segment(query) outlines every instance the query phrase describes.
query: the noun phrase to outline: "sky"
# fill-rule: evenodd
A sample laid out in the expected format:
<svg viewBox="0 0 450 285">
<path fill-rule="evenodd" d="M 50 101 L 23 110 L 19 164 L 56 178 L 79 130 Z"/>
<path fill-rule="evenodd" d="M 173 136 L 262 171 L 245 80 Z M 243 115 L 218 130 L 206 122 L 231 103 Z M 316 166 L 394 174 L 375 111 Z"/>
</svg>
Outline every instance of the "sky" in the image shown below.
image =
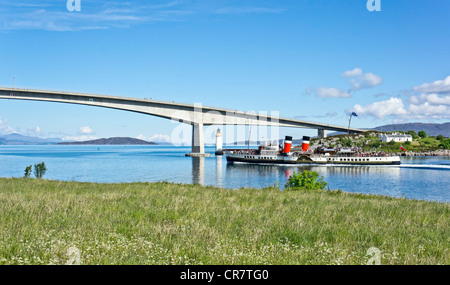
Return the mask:
<svg viewBox="0 0 450 285">
<path fill-rule="evenodd" d="M 368 9 L 368 0 L 240 0 L 154 0 L 101 1 L 97 0 L 0 0 L 0 86 L 78 92 L 128 97 L 147 98 L 261 113 L 278 112 L 278 116 L 347 127 L 352 111 L 359 115 L 352 118 L 351 128 L 371 128 L 386 124 L 411 122 L 442 123 L 450 120 L 450 0 L 369 0 L 382 9 Z M 0 100 L 0 135 L 14 132 L 45 138 L 59 137 L 65 140 L 81 140 L 119 136 L 125 136 L 156 141 L 170 141 L 180 124 L 167 120 L 142 114 L 88 106 L 43 102 Z M 280 136 L 289 135 L 299 139 L 304 135 L 316 136 L 317 130 L 280 128 Z M 214 138 L 211 130 L 206 137 L 207 142 Z M 188 135 L 191 126 L 186 126 Z"/>
</svg>

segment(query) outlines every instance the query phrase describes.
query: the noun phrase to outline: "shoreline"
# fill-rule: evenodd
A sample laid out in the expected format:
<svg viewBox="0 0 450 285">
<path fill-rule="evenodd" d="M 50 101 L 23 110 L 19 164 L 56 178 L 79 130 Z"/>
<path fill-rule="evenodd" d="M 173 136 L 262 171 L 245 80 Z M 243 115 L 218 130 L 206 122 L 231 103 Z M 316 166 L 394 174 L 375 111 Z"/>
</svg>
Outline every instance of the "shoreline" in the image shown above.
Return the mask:
<svg viewBox="0 0 450 285">
<path fill-rule="evenodd" d="M 438 156 L 443 157 L 450 157 L 450 150 L 442 149 L 438 149 L 440 150 L 421 152 L 406 152 L 400 156 L 429 156 L 434 157 Z"/>
</svg>

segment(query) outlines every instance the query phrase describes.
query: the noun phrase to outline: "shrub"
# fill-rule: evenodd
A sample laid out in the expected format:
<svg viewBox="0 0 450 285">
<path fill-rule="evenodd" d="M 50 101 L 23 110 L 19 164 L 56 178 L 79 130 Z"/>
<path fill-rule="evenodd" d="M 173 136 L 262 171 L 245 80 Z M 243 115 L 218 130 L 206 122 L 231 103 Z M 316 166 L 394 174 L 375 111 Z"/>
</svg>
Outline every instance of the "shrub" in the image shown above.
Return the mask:
<svg viewBox="0 0 450 285">
<path fill-rule="evenodd" d="M 450 149 L 450 139 L 444 139 L 444 141 L 443 139 L 439 145 L 440 148 L 449 149 Z"/>
<path fill-rule="evenodd" d="M 370 147 L 372 147 L 377 148 L 381 146 L 381 142 L 377 140 L 378 141 L 374 141 L 370 143 Z"/>
<path fill-rule="evenodd" d="M 342 137 L 340 139 L 340 144 L 345 147 L 351 147 L 353 143 L 353 142 L 350 138 L 346 138 Z"/>
<path fill-rule="evenodd" d="M 44 162 L 40 162 L 42 163 L 36 164 L 34 166 L 34 173 L 37 179 L 41 179 L 45 174 L 47 170 L 47 169 Z"/>
<path fill-rule="evenodd" d="M 443 140 L 444 139 L 442 135 L 439 135 L 435 138 L 438 140 Z"/>
<path fill-rule="evenodd" d="M 29 178 L 32 172 L 32 165 L 28 166 L 25 168 L 24 175 L 25 178 Z"/>
<path fill-rule="evenodd" d="M 294 172 L 292 176 L 288 179 L 285 185 L 286 190 L 322 190 L 329 184 L 324 181 L 322 177 L 315 171 L 308 171 L 306 170 L 302 172 Z"/>
</svg>

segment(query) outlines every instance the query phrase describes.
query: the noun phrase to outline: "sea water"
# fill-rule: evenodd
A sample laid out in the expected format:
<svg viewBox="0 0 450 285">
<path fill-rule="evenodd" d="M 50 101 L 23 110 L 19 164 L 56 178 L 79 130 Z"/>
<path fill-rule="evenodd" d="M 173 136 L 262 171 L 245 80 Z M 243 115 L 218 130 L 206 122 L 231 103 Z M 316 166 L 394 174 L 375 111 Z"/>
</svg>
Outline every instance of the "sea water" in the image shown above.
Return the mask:
<svg viewBox="0 0 450 285">
<path fill-rule="evenodd" d="M 228 164 L 224 156 L 214 156 L 203 158 L 195 158 L 185 157 L 185 153 L 190 152 L 190 147 L 158 146 L 54 145 L 32 146 L 21 146 L 1 145 L 0 150 L 0 177 L 22 177 L 26 166 L 45 162 L 47 169 L 44 179 L 71 181 L 120 183 L 121 182 L 150 182 L 165 181 L 179 183 L 196 183 L 234 189 L 245 187 L 261 188 L 278 184 L 282 189 L 288 178 L 295 172 L 306 170 L 317 171 L 328 183 L 330 189 L 340 189 L 347 192 L 364 193 L 446 202 L 450 202 L 450 157 L 401 157 L 401 165 L 383 166 L 325 165 L 273 165 L 237 163 Z M 206 152 L 214 153 L 214 147 L 205 147 Z"/>
</svg>

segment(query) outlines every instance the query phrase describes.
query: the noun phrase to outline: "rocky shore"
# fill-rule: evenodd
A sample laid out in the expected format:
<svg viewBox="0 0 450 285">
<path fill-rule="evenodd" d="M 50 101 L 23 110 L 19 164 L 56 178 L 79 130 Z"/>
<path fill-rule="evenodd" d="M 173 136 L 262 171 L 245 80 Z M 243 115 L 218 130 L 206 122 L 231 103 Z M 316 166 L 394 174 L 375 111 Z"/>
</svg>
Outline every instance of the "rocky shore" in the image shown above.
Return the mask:
<svg viewBox="0 0 450 285">
<path fill-rule="evenodd" d="M 423 152 L 414 152 L 410 151 L 406 152 L 403 154 L 401 155 L 408 156 L 450 156 L 450 150 L 440 149 L 439 150 Z"/>
</svg>

